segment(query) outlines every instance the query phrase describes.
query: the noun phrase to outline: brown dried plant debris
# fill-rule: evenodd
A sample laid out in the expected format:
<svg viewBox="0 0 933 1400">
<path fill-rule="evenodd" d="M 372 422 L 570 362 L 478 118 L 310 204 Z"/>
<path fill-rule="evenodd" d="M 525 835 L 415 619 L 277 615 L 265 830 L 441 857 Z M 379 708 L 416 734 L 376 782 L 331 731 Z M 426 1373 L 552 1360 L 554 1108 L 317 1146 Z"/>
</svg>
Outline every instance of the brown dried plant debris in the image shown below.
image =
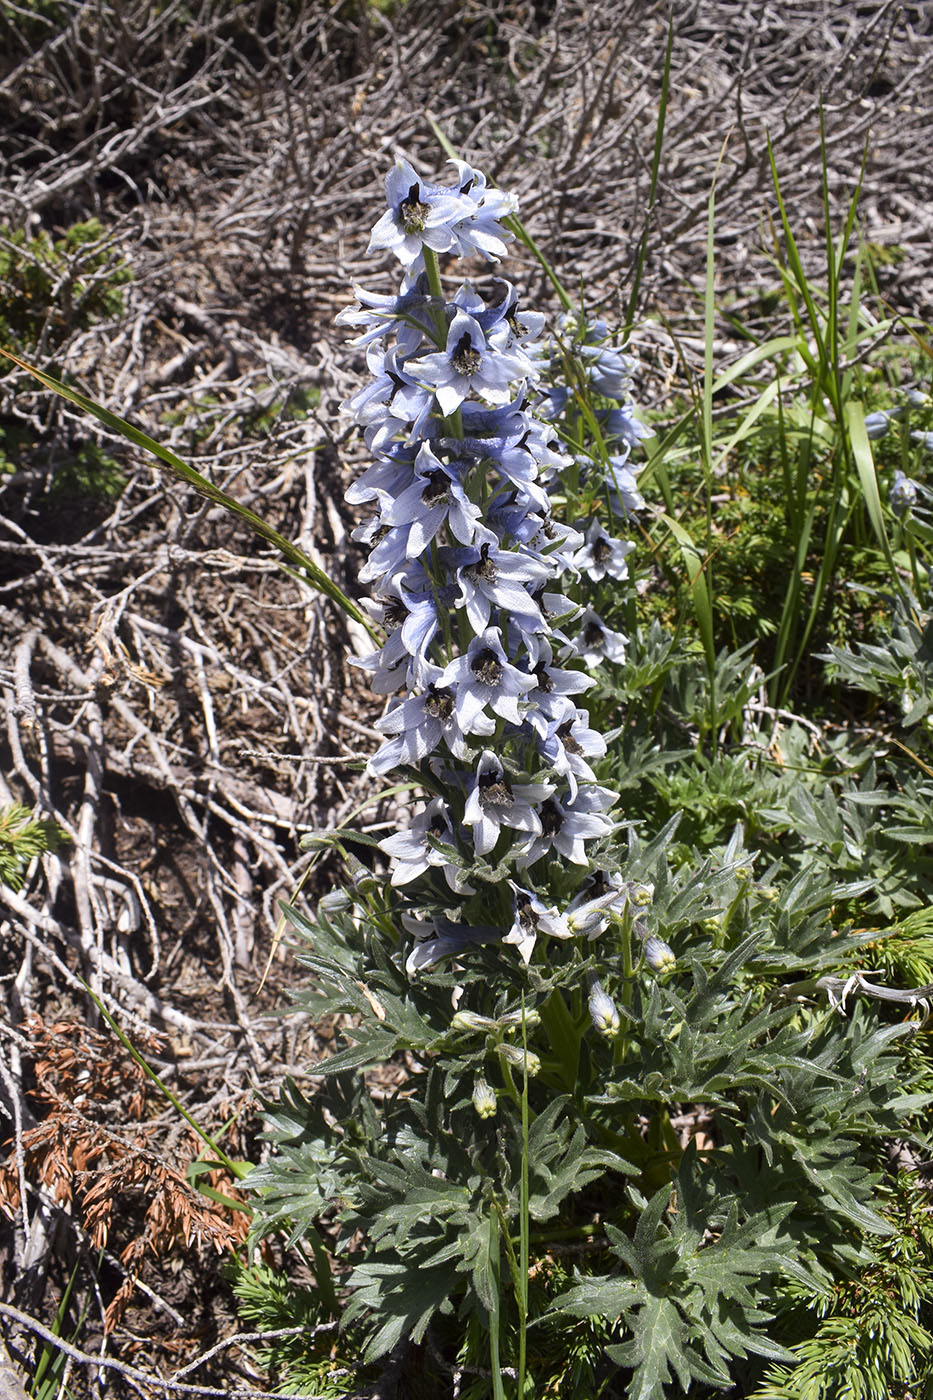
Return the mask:
<svg viewBox="0 0 933 1400">
<path fill-rule="evenodd" d="M 187 1182 L 184 1167 L 198 1155 L 198 1142 L 187 1132 L 171 1152 L 164 1124 L 140 1121 L 153 1106 L 145 1092 L 148 1082 L 141 1068 L 112 1038 L 79 1023 L 60 1021 L 46 1027 L 35 1014 L 25 1025 L 36 1054 L 34 1099 L 48 1110 L 46 1118 L 23 1132 L 20 1145 L 26 1181 L 62 1210 L 76 1217 L 92 1250 L 106 1249 L 113 1234 L 131 1236 L 118 1252 L 127 1274 L 105 1310 L 104 1325 L 108 1333 L 121 1321 L 147 1256 L 161 1266 L 180 1253 L 208 1249 L 220 1255 L 240 1248 L 248 1232 L 249 1212 L 206 1198 Z M 21 1208 L 19 1161 L 11 1144 L 0 1166 L 0 1210 L 13 1221 Z M 206 1176 L 211 1187 L 237 1203 L 244 1201 L 233 1183 L 219 1170 Z M 118 1132 L 99 1119 L 113 1116 L 114 1105 L 122 1102 L 124 1115 L 140 1125 L 132 1133 Z M 159 1043 L 152 1037 L 145 1049 L 153 1051 Z"/>
</svg>

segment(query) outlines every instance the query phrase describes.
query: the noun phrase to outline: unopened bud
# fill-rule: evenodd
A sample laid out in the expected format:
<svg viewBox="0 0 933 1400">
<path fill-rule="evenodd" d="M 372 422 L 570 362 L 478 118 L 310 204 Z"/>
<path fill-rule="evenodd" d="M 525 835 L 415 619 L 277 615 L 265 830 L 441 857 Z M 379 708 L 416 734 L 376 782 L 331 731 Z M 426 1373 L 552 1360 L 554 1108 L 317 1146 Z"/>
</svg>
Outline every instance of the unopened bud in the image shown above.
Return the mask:
<svg viewBox="0 0 933 1400">
<path fill-rule="evenodd" d="M 376 888 L 376 882 L 372 871 L 353 854 L 348 852 L 345 856 L 345 863 L 350 880 L 354 887 L 362 892 L 366 892 Z"/>
<path fill-rule="evenodd" d="M 567 923 L 573 934 L 581 934 L 593 939 L 605 930 L 609 923 L 610 913 L 616 910 L 623 896 L 618 889 L 611 889 L 591 899 L 581 902 L 575 907 L 571 906 L 567 911 L 566 916 Z"/>
<path fill-rule="evenodd" d="M 497 1111 L 497 1102 L 495 1092 L 482 1075 L 477 1075 L 475 1079 L 472 1097 L 473 1106 L 478 1116 L 482 1119 L 487 1119 L 495 1116 Z"/>
<path fill-rule="evenodd" d="M 523 1013 L 520 1009 L 504 1014 L 496 1024 L 503 1029 L 511 1029 L 518 1028 L 522 1025 Z M 526 1009 L 524 1013 L 524 1024 L 529 1029 L 537 1026 L 540 1022 L 540 1015 L 535 1009 Z"/>
<path fill-rule="evenodd" d="M 332 914 L 343 911 L 351 907 L 352 901 L 344 889 L 336 889 L 322 896 L 318 904 L 318 908 L 325 913 Z"/>
<path fill-rule="evenodd" d="M 539 1057 L 533 1051 L 525 1051 L 521 1048 L 507 1043 L 501 1043 L 497 1048 L 504 1060 L 512 1066 L 524 1070 L 528 1077 L 534 1077 L 539 1073 L 541 1066 Z"/>
<path fill-rule="evenodd" d="M 889 430 L 889 413 L 885 411 L 875 411 L 866 415 L 864 421 L 865 430 L 869 439 L 877 440 L 885 436 Z"/>
<path fill-rule="evenodd" d="M 452 1030 L 485 1033 L 497 1027 L 497 1022 L 480 1014 L 467 1010 L 458 1010 L 453 1017 L 450 1024 Z"/>
<path fill-rule="evenodd" d="M 918 487 L 916 482 L 909 478 L 900 470 L 896 468 L 889 495 L 890 503 L 893 511 L 899 515 L 916 505 L 918 497 Z"/>
<path fill-rule="evenodd" d="M 644 954 L 646 962 L 654 971 L 665 972 L 673 970 L 676 966 L 676 957 L 673 950 L 667 942 L 657 936 L 651 935 L 644 941 Z"/>
<path fill-rule="evenodd" d="M 595 974 L 588 975 L 588 1007 L 594 1029 L 601 1035 L 607 1038 L 614 1038 L 620 1027 L 620 1016 L 615 1004 L 605 991 Z"/>
</svg>

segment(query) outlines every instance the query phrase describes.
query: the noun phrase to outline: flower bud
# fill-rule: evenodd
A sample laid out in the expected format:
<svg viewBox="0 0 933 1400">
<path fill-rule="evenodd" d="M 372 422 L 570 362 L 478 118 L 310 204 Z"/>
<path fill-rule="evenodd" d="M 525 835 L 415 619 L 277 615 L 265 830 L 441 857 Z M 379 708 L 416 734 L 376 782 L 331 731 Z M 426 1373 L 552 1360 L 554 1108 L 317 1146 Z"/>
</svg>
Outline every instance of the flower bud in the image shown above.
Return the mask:
<svg viewBox="0 0 933 1400">
<path fill-rule="evenodd" d="M 473 1106 L 478 1116 L 482 1119 L 487 1119 L 495 1116 L 497 1111 L 497 1103 L 496 1094 L 482 1075 L 477 1075 L 475 1079 L 472 1097 Z"/>
<path fill-rule="evenodd" d="M 450 1024 L 451 1029 L 457 1031 L 481 1032 L 485 1033 L 497 1028 L 497 1022 L 480 1014 L 467 1010 L 458 1010 L 453 1017 Z"/>
<path fill-rule="evenodd" d="M 341 889 L 336 889 L 322 896 L 318 904 L 319 910 L 327 914 L 333 914 L 344 911 L 352 906 L 352 902 L 345 890 Z"/>
<path fill-rule="evenodd" d="M 529 1077 L 534 1077 L 539 1073 L 541 1066 L 540 1058 L 533 1052 L 525 1051 L 519 1047 L 502 1042 L 497 1048 L 499 1053 L 508 1064 L 519 1069 L 523 1069 Z"/>
<path fill-rule="evenodd" d="M 376 889 L 376 882 L 372 871 L 361 861 L 351 853 L 347 852 L 345 856 L 345 863 L 350 880 L 353 886 L 361 892 L 368 892 Z"/>
<path fill-rule="evenodd" d="M 644 954 L 646 962 L 654 971 L 665 972 L 673 970 L 676 966 L 676 956 L 668 943 L 656 936 L 652 935 L 644 941 Z"/>
<path fill-rule="evenodd" d="M 605 991 L 596 975 L 592 973 L 588 975 L 588 1007 L 594 1028 L 600 1035 L 611 1039 L 618 1033 L 620 1026 L 620 1016 L 615 1004 Z"/>
<path fill-rule="evenodd" d="M 591 940 L 603 932 L 608 925 L 611 912 L 615 912 L 623 895 L 618 889 L 611 889 L 591 899 L 573 903 L 566 912 L 566 921 L 572 933 L 586 935 Z"/>
<path fill-rule="evenodd" d="M 496 1024 L 503 1029 L 519 1028 L 522 1024 L 523 1014 L 520 1009 L 505 1014 Z M 540 1023 L 540 1015 L 535 1009 L 527 1009 L 524 1013 L 524 1023 L 528 1029 L 535 1027 Z"/>
<path fill-rule="evenodd" d="M 918 493 L 918 487 L 916 482 L 909 478 L 900 470 L 896 468 L 889 496 L 891 506 L 896 515 L 901 515 L 917 504 Z"/>
<path fill-rule="evenodd" d="M 889 414 L 884 411 L 876 411 L 865 415 L 864 424 L 868 438 L 873 441 L 884 437 L 889 432 Z"/>
</svg>

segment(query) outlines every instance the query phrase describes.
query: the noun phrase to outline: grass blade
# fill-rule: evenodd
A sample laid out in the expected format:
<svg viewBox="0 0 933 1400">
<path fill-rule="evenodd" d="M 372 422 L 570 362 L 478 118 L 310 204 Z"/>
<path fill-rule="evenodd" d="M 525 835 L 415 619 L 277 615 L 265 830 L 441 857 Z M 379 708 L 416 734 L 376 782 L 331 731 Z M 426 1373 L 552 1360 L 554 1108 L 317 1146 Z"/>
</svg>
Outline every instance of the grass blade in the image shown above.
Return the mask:
<svg viewBox="0 0 933 1400">
<path fill-rule="evenodd" d="M 887 561 L 893 579 L 897 579 L 897 569 L 886 530 L 875 465 L 870 442 L 864 424 L 864 412 L 862 406 L 855 401 L 848 401 L 844 407 L 844 419 L 847 436 L 850 443 L 870 522 Z"/>
</svg>

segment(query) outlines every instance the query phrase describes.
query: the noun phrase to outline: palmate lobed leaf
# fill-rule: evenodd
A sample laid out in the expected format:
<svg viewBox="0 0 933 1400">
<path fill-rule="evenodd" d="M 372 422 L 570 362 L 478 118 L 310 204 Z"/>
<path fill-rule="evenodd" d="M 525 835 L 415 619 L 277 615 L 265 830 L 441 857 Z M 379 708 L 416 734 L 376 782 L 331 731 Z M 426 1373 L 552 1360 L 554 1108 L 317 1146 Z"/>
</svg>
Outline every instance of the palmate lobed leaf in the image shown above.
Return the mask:
<svg viewBox="0 0 933 1400">
<path fill-rule="evenodd" d="M 370 1362 L 388 1353 L 402 1337 L 410 1336 L 415 1343 L 420 1342 L 431 1318 L 457 1284 L 457 1274 L 452 1266 L 428 1257 L 415 1263 L 366 1262 L 356 1267 L 347 1281 L 354 1290 L 345 1308 L 342 1321 L 345 1328 L 362 1319 L 375 1316 L 382 1319 L 368 1337 L 364 1352 L 364 1360 Z"/>
<path fill-rule="evenodd" d="M 782 1222 L 794 1208 L 790 1200 L 739 1222 L 736 1203 L 710 1202 L 694 1148 L 682 1160 L 673 1195 L 671 1185 L 663 1186 L 647 1201 L 631 1188 L 628 1194 L 641 1213 L 632 1236 L 609 1224 L 605 1230 L 612 1250 L 626 1268 L 628 1276 L 576 1277 L 575 1284 L 555 1301 L 552 1312 L 577 1317 L 597 1315 L 610 1322 L 616 1319 L 629 1337 L 607 1349 L 610 1358 L 634 1372 L 627 1393 L 629 1400 L 657 1400 L 674 1378 L 686 1390 L 692 1380 L 719 1387 L 730 1386 L 729 1359 L 756 1353 L 773 1360 L 788 1360 L 791 1354 L 761 1331 L 774 1316 L 758 1306 L 763 1280 L 781 1271 L 794 1252 L 791 1240 L 782 1236 Z"/>
</svg>

